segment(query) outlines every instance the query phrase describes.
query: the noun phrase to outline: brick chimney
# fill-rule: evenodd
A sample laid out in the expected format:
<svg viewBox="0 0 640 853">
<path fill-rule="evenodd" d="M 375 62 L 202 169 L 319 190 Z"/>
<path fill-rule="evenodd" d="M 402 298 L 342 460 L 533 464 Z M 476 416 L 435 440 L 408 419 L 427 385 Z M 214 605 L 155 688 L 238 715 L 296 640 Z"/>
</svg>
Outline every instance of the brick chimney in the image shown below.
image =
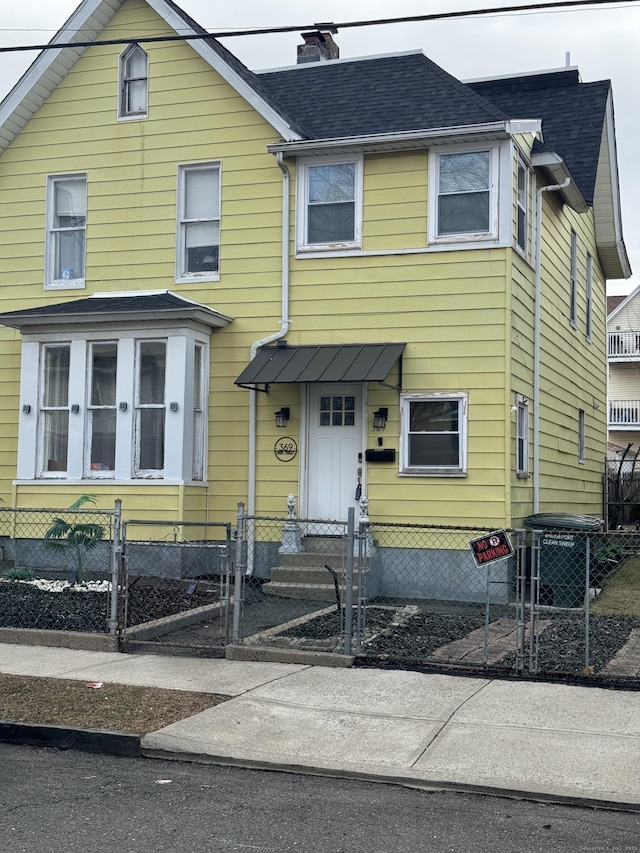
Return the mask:
<svg viewBox="0 0 640 853">
<path fill-rule="evenodd" d="M 337 33 L 337 28 L 328 27 L 312 31 L 301 33 L 305 43 L 297 46 L 297 64 L 301 64 L 315 62 L 322 62 L 339 58 L 339 50 L 338 46 L 332 38 L 332 34 Z"/>
</svg>

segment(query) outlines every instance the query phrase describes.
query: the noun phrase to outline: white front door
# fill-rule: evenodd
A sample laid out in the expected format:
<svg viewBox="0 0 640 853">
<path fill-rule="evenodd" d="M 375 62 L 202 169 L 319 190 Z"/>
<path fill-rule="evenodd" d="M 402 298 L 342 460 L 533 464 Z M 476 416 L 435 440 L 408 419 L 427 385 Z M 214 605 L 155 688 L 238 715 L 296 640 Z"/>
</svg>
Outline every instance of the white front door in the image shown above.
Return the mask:
<svg viewBox="0 0 640 853">
<path fill-rule="evenodd" d="M 362 385 L 335 384 L 331 385 L 310 385 L 308 393 L 308 465 L 306 514 L 308 518 L 346 521 L 348 507 L 357 505 L 356 493 L 363 465 L 360 456 L 363 452 Z"/>
</svg>

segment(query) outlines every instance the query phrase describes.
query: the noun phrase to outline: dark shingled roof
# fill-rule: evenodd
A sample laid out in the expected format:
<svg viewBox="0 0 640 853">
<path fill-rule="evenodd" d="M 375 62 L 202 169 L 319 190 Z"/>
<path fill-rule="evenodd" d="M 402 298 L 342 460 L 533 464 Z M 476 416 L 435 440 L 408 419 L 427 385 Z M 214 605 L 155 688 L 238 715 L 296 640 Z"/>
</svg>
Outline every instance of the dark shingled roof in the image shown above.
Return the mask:
<svg viewBox="0 0 640 853">
<path fill-rule="evenodd" d="M 308 63 L 295 68 L 257 74 L 263 86 L 288 114 L 292 115 L 307 137 L 317 139 L 432 129 L 504 121 L 507 117 L 502 111 L 467 87 L 420 53 L 349 61 Z"/>
<path fill-rule="evenodd" d="M 553 150 L 562 157 L 588 204 L 592 206 L 605 110 L 610 90 L 610 81 L 581 83 L 577 71 L 572 68 L 565 71 L 469 83 L 469 87 L 487 99 L 513 118 L 541 118 L 545 146 Z"/>
</svg>

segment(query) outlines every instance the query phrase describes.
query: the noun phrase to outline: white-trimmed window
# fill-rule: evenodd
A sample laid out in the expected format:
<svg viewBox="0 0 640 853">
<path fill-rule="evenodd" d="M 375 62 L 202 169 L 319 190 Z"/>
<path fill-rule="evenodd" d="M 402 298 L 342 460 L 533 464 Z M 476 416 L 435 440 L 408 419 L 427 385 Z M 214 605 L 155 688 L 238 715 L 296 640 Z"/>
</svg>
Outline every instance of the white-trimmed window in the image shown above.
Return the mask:
<svg viewBox="0 0 640 853">
<path fill-rule="evenodd" d="M 579 408 L 578 413 L 578 461 L 583 464 L 586 460 L 586 420 L 585 411 Z"/>
<path fill-rule="evenodd" d="M 499 223 L 498 214 L 498 182 L 499 150 L 497 146 L 485 149 L 432 151 L 430 158 L 429 191 L 430 196 L 429 239 L 433 242 L 472 242 L 497 239 Z"/>
<path fill-rule="evenodd" d="M 401 395 L 400 402 L 401 432 L 401 454 L 400 471 L 405 474 L 426 475 L 463 476 L 467 470 L 467 394 L 463 392 L 449 393 L 414 393 Z"/>
<path fill-rule="evenodd" d="M 326 160 L 305 161 L 300 164 L 298 207 L 298 249 L 337 249 L 359 247 L 361 243 L 362 217 L 362 159 Z"/>
<path fill-rule="evenodd" d="M 572 230 L 570 240 L 570 323 L 574 328 L 577 324 L 577 237 L 576 232 Z"/>
<path fill-rule="evenodd" d="M 528 255 L 528 231 L 529 209 L 529 171 L 522 160 L 518 157 L 517 172 L 517 204 L 516 227 L 516 246 L 526 255 Z"/>
<path fill-rule="evenodd" d="M 64 341 L 55 333 L 23 336 L 18 476 L 21 480 L 54 479 L 77 480 L 109 479 L 124 482 L 139 479 L 179 482 L 202 481 L 205 475 L 208 342 L 205 334 L 194 331 L 172 333 L 153 331 L 123 331 L 85 334 L 79 331 L 69 334 Z"/>
<path fill-rule="evenodd" d="M 220 219 L 220 163 L 204 163 L 180 166 L 178 173 L 178 223 L 176 273 L 176 280 L 184 282 L 197 278 L 217 279 L 219 275 Z"/>
<path fill-rule="evenodd" d="M 591 253 L 587 253 L 586 260 L 586 310 L 585 335 L 587 342 L 591 342 L 592 336 L 593 310 L 593 261 Z"/>
<path fill-rule="evenodd" d="M 85 248 L 87 201 L 87 179 L 85 174 L 49 176 L 47 186 L 47 225 L 45 271 L 45 289 L 83 288 L 85 284 Z"/>
<path fill-rule="evenodd" d="M 516 428 L 516 473 L 518 477 L 527 477 L 529 473 L 529 410 L 528 399 L 521 395 L 517 395 L 516 412 L 517 423 Z"/>
<path fill-rule="evenodd" d="M 119 65 L 119 100 L 118 117 L 122 119 L 134 118 L 138 119 L 146 117 L 148 112 L 148 54 L 139 44 L 131 44 L 120 54 Z"/>
</svg>

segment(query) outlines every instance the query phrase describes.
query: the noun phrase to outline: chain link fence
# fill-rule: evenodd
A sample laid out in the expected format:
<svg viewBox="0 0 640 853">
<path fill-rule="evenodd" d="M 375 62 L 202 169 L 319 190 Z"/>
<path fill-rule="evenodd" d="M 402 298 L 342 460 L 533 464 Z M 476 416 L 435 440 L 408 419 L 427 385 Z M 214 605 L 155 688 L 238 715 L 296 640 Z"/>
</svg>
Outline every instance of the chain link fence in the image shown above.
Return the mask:
<svg viewBox="0 0 640 853">
<path fill-rule="evenodd" d="M 203 655 L 222 655 L 229 638 L 232 598 L 231 575 L 231 524 L 177 521 L 172 523 L 128 520 L 123 525 L 122 560 L 120 578 L 119 620 L 121 627 L 121 646 L 124 651 L 169 651 Z"/>
<path fill-rule="evenodd" d="M 553 529 L 531 531 L 532 572 L 530 577 L 528 609 L 531 627 L 531 642 L 526 650 L 529 673 L 543 677 L 558 676 L 632 683 L 640 678 L 640 533 L 617 531 L 597 533 Z"/>
<path fill-rule="evenodd" d="M 18 628 L 97 633 L 116 633 L 117 589 L 112 582 L 114 570 L 114 543 L 119 527 L 118 511 L 53 509 L 15 509 L 0 507 L 0 628 Z"/>
<path fill-rule="evenodd" d="M 515 668 L 521 663 L 517 646 L 521 634 L 524 573 L 517 568 L 527 555 L 520 537 L 514 533 L 514 553 L 506 560 L 477 569 L 468 541 L 488 531 L 475 528 L 440 528 L 428 526 L 331 522 L 293 518 L 243 517 L 239 518 L 236 567 L 239 579 L 244 577 L 244 593 L 235 600 L 234 641 L 249 645 L 356 654 L 367 661 L 412 665 Z"/>
</svg>

